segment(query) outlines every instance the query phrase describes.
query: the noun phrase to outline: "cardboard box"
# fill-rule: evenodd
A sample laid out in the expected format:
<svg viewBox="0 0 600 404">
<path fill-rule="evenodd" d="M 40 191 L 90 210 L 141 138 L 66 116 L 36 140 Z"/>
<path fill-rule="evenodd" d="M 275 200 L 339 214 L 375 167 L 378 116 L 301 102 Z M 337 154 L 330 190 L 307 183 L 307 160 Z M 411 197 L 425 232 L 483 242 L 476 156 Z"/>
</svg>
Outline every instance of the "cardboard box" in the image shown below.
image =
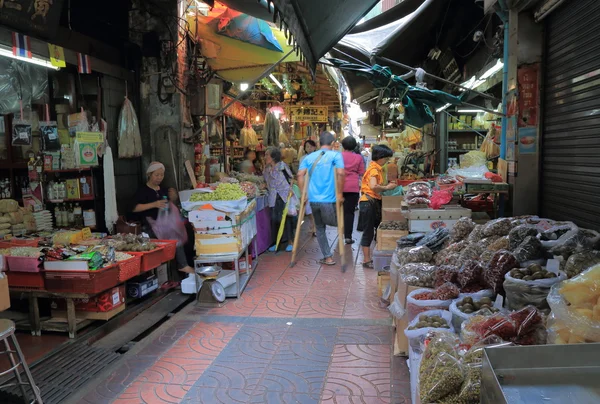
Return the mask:
<svg viewBox="0 0 600 404">
<path fill-rule="evenodd" d="M 91 312 L 100 313 L 109 312 L 114 310 L 125 304 L 125 288 L 124 284 L 108 290 L 89 299 L 74 299 L 75 307 L 76 312 Z M 59 299 L 52 301 L 51 306 L 52 309 L 61 311 L 66 310 L 66 301 L 63 299 Z"/>
<path fill-rule="evenodd" d="M 10 297 L 9 292 L 8 279 L 4 272 L 0 272 L 0 311 L 6 310 L 10 308 Z"/>
<path fill-rule="evenodd" d="M 407 219 L 405 215 L 406 211 L 405 210 L 404 212 L 402 208 L 382 208 L 382 221 L 394 221 L 407 222 L 408 219 Z"/>
<path fill-rule="evenodd" d="M 397 247 L 397 240 L 404 236 L 408 235 L 408 231 L 402 230 L 383 230 L 380 226 L 377 231 L 377 241 L 376 248 L 381 251 L 395 250 Z"/>
<path fill-rule="evenodd" d="M 406 315 L 399 319 L 394 317 L 394 324 L 396 328 L 396 338 L 394 346 L 394 355 L 399 356 L 407 356 L 409 351 L 408 339 L 404 333 L 404 331 L 408 326 L 407 316 Z M 396 291 L 396 296 L 404 308 L 406 309 L 406 297 L 411 292 L 418 289 L 424 289 L 420 287 L 410 286 L 403 282 L 398 271 L 397 274 L 397 278 L 395 282 L 397 286 Z"/>
<path fill-rule="evenodd" d="M 79 320 L 98 320 L 107 321 L 125 310 L 126 306 L 127 305 L 123 304 L 112 310 L 105 312 L 100 312 L 76 311 L 76 318 Z M 67 312 L 64 310 L 51 310 L 51 315 L 53 320 L 58 320 L 63 318 L 66 323 L 67 316 Z"/>
<path fill-rule="evenodd" d="M 153 276 L 145 280 L 135 283 L 128 283 L 127 287 L 127 291 L 128 295 L 132 298 L 140 298 L 145 296 L 158 289 L 159 285 L 157 277 Z"/>
<path fill-rule="evenodd" d="M 404 200 L 404 196 L 382 196 L 382 207 L 385 208 L 401 208 L 402 204 Z"/>
</svg>

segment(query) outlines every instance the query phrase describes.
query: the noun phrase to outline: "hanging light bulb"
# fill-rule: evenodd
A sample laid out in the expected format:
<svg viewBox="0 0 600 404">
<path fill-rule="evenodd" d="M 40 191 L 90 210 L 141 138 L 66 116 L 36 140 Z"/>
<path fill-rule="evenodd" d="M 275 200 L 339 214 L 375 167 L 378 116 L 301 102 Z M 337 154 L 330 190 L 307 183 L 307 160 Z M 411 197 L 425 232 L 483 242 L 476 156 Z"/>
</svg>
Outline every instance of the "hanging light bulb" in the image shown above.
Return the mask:
<svg viewBox="0 0 600 404">
<path fill-rule="evenodd" d="M 240 89 L 242 92 L 247 90 L 249 86 L 248 83 L 241 83 L 240 85 Z"/>
</svg>

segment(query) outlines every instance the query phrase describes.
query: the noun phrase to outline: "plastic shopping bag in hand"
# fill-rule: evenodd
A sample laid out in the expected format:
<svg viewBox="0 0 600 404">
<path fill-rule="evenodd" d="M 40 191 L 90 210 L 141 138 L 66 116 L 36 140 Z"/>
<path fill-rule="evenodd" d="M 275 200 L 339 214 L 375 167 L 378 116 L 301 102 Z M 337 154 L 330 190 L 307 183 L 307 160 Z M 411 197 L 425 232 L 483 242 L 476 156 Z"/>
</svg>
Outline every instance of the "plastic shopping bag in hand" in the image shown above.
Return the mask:
<svg viewBox="0 0 600 404">
<path fill-rule="evenodd" d="M 187 242 L 187 234 L 184 223 L 177 208 L 173 203 L 169 203 L 168 210 L 162 209 L 159 212 L 156 221 L 151 218 L 147 219 L 154 233 L 158 239 L 165 240 L 178 240 L 177 246 L 181 246 Z"/>
</svg>

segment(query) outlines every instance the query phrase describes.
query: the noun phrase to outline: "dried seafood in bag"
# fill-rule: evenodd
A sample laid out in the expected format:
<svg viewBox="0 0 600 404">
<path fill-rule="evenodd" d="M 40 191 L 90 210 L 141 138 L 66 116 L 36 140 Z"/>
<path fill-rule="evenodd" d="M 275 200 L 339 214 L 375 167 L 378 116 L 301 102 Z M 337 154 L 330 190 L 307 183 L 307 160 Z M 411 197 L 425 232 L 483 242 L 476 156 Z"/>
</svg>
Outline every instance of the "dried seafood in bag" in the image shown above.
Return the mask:
<svg viewBox="0 0 600 404">
<path fill-rule="evenodd" d="M 527 236 L 523 241 L 513 252 L 516 259 L 521 263 L 537 259 L 541 257 L 543 253 L 542 249 L 542 245 L 540 241 L 537 237 L 533 236 Z"/>
<path fill-rule="evenodd" d="M 142 143 L 141 139 L 138 119 L 136 113 L 132 104 L 128 98 L 126 98 L 120 112 L 118 130 L 118 148 L 119 158 L 134 158 L 142 156 Z"/>
</svg>

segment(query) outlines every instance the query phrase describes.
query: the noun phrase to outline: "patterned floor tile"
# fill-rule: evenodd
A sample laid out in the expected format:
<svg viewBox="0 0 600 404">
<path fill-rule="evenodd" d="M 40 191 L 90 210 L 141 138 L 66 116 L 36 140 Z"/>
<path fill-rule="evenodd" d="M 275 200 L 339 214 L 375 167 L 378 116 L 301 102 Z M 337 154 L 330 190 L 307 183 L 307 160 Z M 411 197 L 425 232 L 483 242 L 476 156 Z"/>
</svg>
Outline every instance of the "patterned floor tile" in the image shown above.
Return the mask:
<svg viewBox="0 0 600 404">
<path fill-rule="evenodd" d="M 267 368 L 260 383 L 261 388 L 267 391 L 271 391 L 289 393 L 304 393 L 318 396 L 321 392 L 327 371 L 326 367 L 320 368 L 313 366 L 299 366 L 273 365 Z"/>
<path fill-rule="evenodd" d="M 277 391 L 258 390 L 254 392 L 250 400 L 250 404 L 316 404 L 320 401 L 317 395 L 304 393 L 293 393 Z"/>
<path fill-rule="evenodd" d="M 298 366 L 308 366 L 316 369 L 320 368 L 327 369 L 331 360 L 332 346 L 313 344 L 305 344 L 295 343 L 293 344 L 285 344 L 281 345 L 272 360 L 270 366 L 277 366 L 293 367 Z"/>
<path fill-rule="evenodd" d="M 286 325 L 260 325 L 244 324 L 232 340 L 234 341 L 239 340 L 243 341 L 266 342 L 278 343 L 282 341 L 287 332 L 290 327 Z"/>
<path fill-rule="evenodd" d="M 346 294 L 326 295 L 326 291 L 322 291 L 324 295 L 318 296 L 312 294 L 308 295 L 303 301 L 301 306 L 297 314 L 297 317 L 312 318 L 340 318 L 343 314 L 346 298 Z"/>
<path fill-rule="evenodd" d="M 203 340 L 208 339 L 230 340 L 240 329 L 242 325 L 236 324 L 218 322 L 220 323 L 211 323 L 199 322 L 186 333 L 182 338 L 186 338 Z"/>
<path fill-rule="evenodd" d="M 333 395 L 329 394 L 325 394 L 320 403 L 323 404 L 388 404 L 392 403 L 391 398 L 379 397 L 353 396 Z M 398 402 L 394 401 L 393 404 L 411 404 L 408 402 Z"/>
<path fill-rule="evenodd" d="M 264 297 L 252 313 L 252 317 L 295 317 L 296 314 L 307 292 L 289 291 L 271 291 L 264 296 Z"/>
<path fill-rule="evenodd" d="M 289 343 L 298 343 L 333 346 L 337 333 L 337 327 L 328 326 L 316 327 L 305 327 L 293 325 L 289 327 L 283 341 L 284 344 Z"/>
<path fill-rule="evenodd" d="M 136 382 L 126 389 L 124 393 L 118 399 L 113 402 L 115 404 L 137 403 L 138 404 L 162 404 L 169 403 L 176 404 L 180 403 L 188 391 L 189 387 L 179 385 L 175 385 L 148 383 L 142 383 Z"/>
<path fill-rule="evenodd" d="M 337 367 L 331 366 L 328 372 L 325 388 L 325 394 L 333 395 L 354 396 L 379 397 L 390 397 L 390 384 L 391 374 L 390 367 L 352 368 Z"/>
<path fill-rule="evenodd" d="M 381 367 L 391 367 L 391 345 L 336 345 L 333 351 L 331 366 L 337 368 L 358 368 Z"/>
<path fill-rule="evenodd" d="M 193 385 L 200 377 L 203 373 L 212 363 L 212 359 L 191 359 L 183 358 L 163 357 L 139 377 L 135 381 L 155 383 L 168 384 Z"/>
<path fill-rule="evenodd" d="M 217 359 L 217 362 L 233 362 L 263 364 L 268 364 L 276 353 L 279 344 L 267 341 L 255 341 L 233 340 L 228 344 L 227 348 L 220 353 Z"/>
<path fill-rule="evenodd" d="M 241 404 L 250 402 L 253 393 L 246 390 L 227 388 L 217 388 L 201 386 L 191 388 L 191 389 L 181 402 L 183 404 Z"/>
<path fill-rule="evenodd" d="M 174 358 L 203 359 L 207 359 L 207 360 L 216 358 L 224 347 L 228 344 L 228 340 L 214 339 L 204 339 L 184 338 L 176 343 L 172 348 L 165 352 L 164 357 Z"/>
<path fill-rule="evenodd" d="M 206 387 L 220 389 L 235 389 L 244 391 L 250 393 L 256 388 L 267 367 L 267 364 L 234 362 L 222 362 L 218 363 L 213 363 L 203 374 L 194 385 L 194 388 Z"/>
<path fill-rule="evenodd" d="M 394 332 L 392 327 L 388 326 L 353 326 L 351 327 L 339 327 L 336 339 L 336 344 L 383 344 L 392 345 Z"/>
</svg>

